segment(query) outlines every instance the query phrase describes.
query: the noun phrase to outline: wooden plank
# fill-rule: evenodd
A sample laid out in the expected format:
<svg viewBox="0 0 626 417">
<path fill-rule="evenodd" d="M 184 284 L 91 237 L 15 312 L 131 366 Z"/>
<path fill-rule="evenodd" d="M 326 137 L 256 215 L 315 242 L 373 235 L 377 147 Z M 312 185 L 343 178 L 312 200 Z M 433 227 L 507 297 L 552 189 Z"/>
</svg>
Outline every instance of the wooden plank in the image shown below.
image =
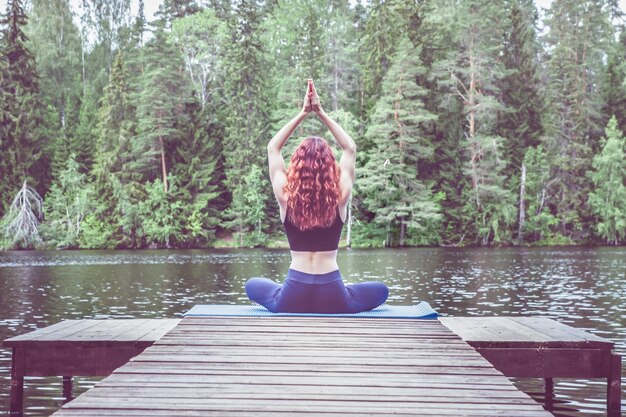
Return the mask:
<svg viewBox="0 0 626 417">
<path fill-rule="evenodd" d="M 215 384 L 300 386 L 305 385 L 340 386 L 426 388 L 449 390 L 461 389 L 466 390 L 480 389 L 485 395 L 491 395 L 493 391 L 503 391 L 510 393 L 513 387 L 511 382 L 498 376 L 445 375 L 411 374 L 400 379 L 394 376 L 378 375 L 365 379 L 362 374 L 338 373 L 319 373 L 301 372 L 297 374 L 274 371 L 269 375 L 258 374 L 252 375 L 230 374 L 231 375 L 213 374 L 202 375 L 194 374 L 162 374 L 140 373 L 126 373 L 125 369 L 120 369 L 104 380 L 99 382 L 97 386 L 120 386 L 139 385 L 170 386 L 174 387 L 183 386 L 198 387 Z"/>
<path fill-rule="evenodd" d="M 338 387 L 310 386 L 298 386 L 285 390 L 284 386 L 255 385 L 246 387 L 229 385 L 225 386 L 213 385 L 200 388 L 186 387 L 174 387 L 134 386 L 130 387 L 100 386 L 89 391 L 89 397 L 94 398 L 98 397 L 113 398 L 162 398 L 175 399 L 185 403 L 188 399 L 209 398 L 229 399 L 241 401 L 256 400 L 291 401 L 321 400 L 328 401 L 363 401 L 410 402 L 429 404 L 445 402 L 449 404 L 509 404 L 536 405 L 534 401 L 523 395 L 506 395 L 486 396 L 479 390 L 458 390 L 452 393 L 446 390 L 389 388 Z"/>
<path fill-rule="evenodd" d="M 593 346 L 602 347 L 602 346 L 611 347 L 615 344 L 609 340 L 600 337 L 581 329 L 570 326 L 551 319 L 538 317 L 513 317 L 511 319 L 522 325 L 532 328 L 537 331 L 549 334 L 556 339 L 563 341 L 568 341 L 572 340 L 577 341 L 585 341 L 589 344 L 593 344 Z"/>
<path fill-rule="evenodd" d="M 401 375 L 407 375 L 412 373 L 439 374 L 491 375 L 503 375 L 492 367 L 474 366 L 447 366 L 443 368 L 439 366 L 399 365 L 373 365 L 309 363 L 245 363 L 241 362 L 225 363 L 214 363 L 158 362 L 131 361 L 123 367 L 125 371 L 157 373 L 168 373 L 179 374 L 184 373 L 207 374 L 222 371 L 233 371 L 254 373 L 272 371 L 285 371 L 300 372 L 304 371 L 321 373 L 325 372 L 382 373 Z"/>
<path fill-rule="evenodd" d="M 159 340 L 181 322 L 181 319 L 154 319 L 155 326 L 153 329 L 137 339 L 139 341 L 155 341 Z"/>
<path fill-rule="evenodd" d="M 296 353 L 300 351 L 307 350 L 330 352 L 371 352 L 371 355 L 425 355 L 432 356 L 442 355 L 475 356 L 475 350 L 467 345 L 439 345 L 434 351 L 433 344 L 423 343 L 417 343 L 410 345 L 395 346 L 391 344 L 376 344 L 362 348 L 363 344 L 343 344 L 338 342 L 331 344 L 326 344 L 319 342 L 309 345 L 286 343 L 278 343 L 270 340 L 263 343 L 252 341 L 248 344 L 238 344 L 234 343 L 222 344 L 212 344 L 207 341 L 205 345 L 190 344 L 186 346 L 182 343 L 170 344 L 155 344 L 146 350 L 147 353 L 191 353 L 195 352 L 211 354 L 218 354 L 226 352 L 275 352 Z M 218 339 L 214 342 L 223 342 Z"/>
<path fill-rule="evenodd" d="M 402 401 L 392 401 L 371 399 L 362 401 L 354 401 L 348 400 L 338 401 L 315 399 L 276 401 L 270 401 L 255 399 L 250 399 L 235 401 L 231 399 L 213 398 L 189 398 L 184 401 L 171 397 L 162 398 L 126 397 L 118 396 L 96 397 L 89 391 L 64 406 L 66 408 L 127 408 L 183 410 L 187 409 L 213 411 L 238 411 L 243 412 L 263 410 L 272 411 L 277 413 L 286 412 L 348 412 L 352 410 L 358 410 L 362 412 L 393 414 L 397 411 L 411 411 L 417 413 L 428 409 L 432 410 L 455 409 L 459 415 L 468 410 L 479 410 L 489 416 L 495 407 L 490 404 L 461 403 L 457 404 L 430 402 L 420 402 L 421 399 L 406 398 Z M 499 404 L 497 409 L 503 411 L 539 411 L 540 407 L 531 400 L 524 404 Z"/>
<path fill-rule="evenodd" d="M 82 409 L 62 409 L 52 415 L 56 417 L 158 417 L 166 416 L 170 417 L 174 416 L 181 417 L 205 417 L 210 413 L 205 410 L 191 410 L 151 409 L 147 410 L 137 409 Z M 463 410 L 462 416 L 468 417 L 552 417 L 544 412 L 539 412 L 524 410 L 501 410 L 493 409 L 487 414 L 481 410 Z M 302 410 L 297 412 L 280 412 L 281 417 L 321 416 L 326 417 L 334 417 L 357 416 L 361 417 L 374 416 L 389 416 L 388 412 L 376 413 L 369 411 L 365 412 L 358 410 L 347 410 L 340 413 Z M 427 409 L 417 413 L 410 411 L 406 412 L 398 411 L 394 412 L 394 416 L 418 416 L 432 417 L 459 416 L 458 411 L 454 409 Z M 275 411 L 253 411 L 247 410 L 244 417 L 276 417 Z M 221 410 L 215 414 L 224 417 L 240 417 L 245 414 L 240 411 Z"/>
<path fill-rule="evenodd" d="M 3 346 L 6 347 L 12 347 L 26 345 L 43 340 L 50 339 L 49 335 L 54 339 L 59 338 L 55 336 L 63 337 L 69 334 L 75 333 L 86 329 L 97 324 L 95 320 L 69 320 L 68 323 L 62 322 L 56 324 L 45 328 L 36 330 L 32 332 L 17 336 L 4 341 Z"/>
<path fill-rule="evenodd" d="M 519 317 L 445 317 L 439 319 L 442 323 L 474 347 L 503 347 L 572 348 L 613 348 L 613 342 L 563 324 L 547 318 Z"/>
<path fill-rule="evenodd" d="M 343 337 L 343 338 L 319 335 L 314 338 L 298 338 L 286 336 L 282 337 L 260 337 L 254 338 L 238 336 L 220 337 L 207 336 L 203 338 L 186 339 L 182 338 L 169 338 L 165 336 L 153 345 L 158 346 L 196 346 L 200 347 L 207 346 L 222 347 L 248 345 L 251 349 L 258 346 L 300 346 L 305 343 L 309 346 L 326 346 L 330 348 L 343 346 L 348 347 L 359 347 L 364 346 L 382 348 L 409 349 L 418 349 L 427 348 L 432 349 L 435 345 L 438 349 L 461 348 L 474 350 L 471 346 L 459 340 L 431 339 L 399 339 L 355 337 Z"/>
</svg>

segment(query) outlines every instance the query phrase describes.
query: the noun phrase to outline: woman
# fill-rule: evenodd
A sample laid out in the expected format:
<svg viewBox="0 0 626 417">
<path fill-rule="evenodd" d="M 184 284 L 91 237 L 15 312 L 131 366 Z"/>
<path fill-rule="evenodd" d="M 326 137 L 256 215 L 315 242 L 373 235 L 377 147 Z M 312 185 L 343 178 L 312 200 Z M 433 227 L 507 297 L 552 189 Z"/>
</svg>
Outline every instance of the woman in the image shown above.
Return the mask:
<svg viewBox="0 0 626 417">
<path fill-rule="evenodd" d="M 380 282 L 372 282 L 344 285 L 336 260 L 338 244 L 343 226 L 346 220 L 348 203 L 355 177 L 356 147 L 350 136 L 323 111 L 313 81 L 309 80 L 302 110 L 275 135 L 268 144 L 269 171 L 273 190 L 280 208 L 280 218 L 284 225 L 291 251 L 292 260 L 285 282 L 281 285 L 265 278 L 252 278 L 245 284 L 248 297 L 273 312 L 352 313 L 370 310 L 385 302 L 388 295 L 388 288 Z M 287 170 L 280 151 L 294 130 L 311 112 L 315 112 L 329 129 L 343 151 L 338 166 L 330 146 L 322 138 L 312 137 L 305 138 L 293 154 Z"/>
</svg>

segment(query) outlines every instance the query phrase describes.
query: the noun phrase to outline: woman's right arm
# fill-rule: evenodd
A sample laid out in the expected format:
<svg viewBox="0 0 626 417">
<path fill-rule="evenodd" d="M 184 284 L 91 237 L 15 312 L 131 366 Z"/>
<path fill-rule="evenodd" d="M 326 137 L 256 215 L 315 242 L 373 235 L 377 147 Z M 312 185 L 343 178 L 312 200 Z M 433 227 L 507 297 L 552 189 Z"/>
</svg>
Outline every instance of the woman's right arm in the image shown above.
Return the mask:
<svg viewBox="0 0 626 417">
<path fill-rule="evenodd" d="M 352 138 L 348 135 L 342 127 L 333 120 L 320 107 L 316 112 L 322 121 L 329 129 L 331 133 L 343 151 L 339 162 L 339 166 L 341 171 L 340 183 L 341 197 L 341 203 L 346 204 L 350 196 L 355 179 L 356 151 L 356 145 Z"/>
</svg>

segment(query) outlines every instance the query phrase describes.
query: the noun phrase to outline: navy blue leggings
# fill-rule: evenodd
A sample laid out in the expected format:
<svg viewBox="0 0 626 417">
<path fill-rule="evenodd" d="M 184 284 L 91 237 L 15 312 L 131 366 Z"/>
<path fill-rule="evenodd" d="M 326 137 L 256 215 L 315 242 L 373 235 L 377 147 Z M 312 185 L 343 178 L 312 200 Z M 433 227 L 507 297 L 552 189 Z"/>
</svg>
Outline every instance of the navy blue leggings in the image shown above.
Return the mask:
<svg viewBox="0 0 626 417">
<path fill-rule="evenodd" d="M 387 299 L 389 290 L 385 284 L 378 282 L 368 282 L 344 285 L 339 270 L 324 274 L 311 274 L 289 269 L 285 281 L 282 285 L 266 278 L 251 278 L 246 282 L 245 289 L 249 298 L 273 312 L 331 313 L 354 313 L 370 310 L 384 303 Z"/>
</svg>

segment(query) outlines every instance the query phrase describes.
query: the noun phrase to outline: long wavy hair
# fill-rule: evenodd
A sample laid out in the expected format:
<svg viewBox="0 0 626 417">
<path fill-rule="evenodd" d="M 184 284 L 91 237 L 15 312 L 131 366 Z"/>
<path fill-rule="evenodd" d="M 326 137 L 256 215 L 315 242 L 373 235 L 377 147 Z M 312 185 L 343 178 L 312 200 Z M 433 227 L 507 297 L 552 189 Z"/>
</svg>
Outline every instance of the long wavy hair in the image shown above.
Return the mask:
<svg viewBox="0 0 626 417">
<path fill-rule="evenodd" d="M 340 193 L 339 184 L 340 170 L 330 147 L 323 138 L 315 137 L 309 137 L 303 140 L 293 154 L 287 173 L 287 182 L 284 189 L 289 198 L 287 203 L 289 220 L 300 230 L 307 230 L 316 227 L 329 227 L 335 219 Z"/>
</svg>

